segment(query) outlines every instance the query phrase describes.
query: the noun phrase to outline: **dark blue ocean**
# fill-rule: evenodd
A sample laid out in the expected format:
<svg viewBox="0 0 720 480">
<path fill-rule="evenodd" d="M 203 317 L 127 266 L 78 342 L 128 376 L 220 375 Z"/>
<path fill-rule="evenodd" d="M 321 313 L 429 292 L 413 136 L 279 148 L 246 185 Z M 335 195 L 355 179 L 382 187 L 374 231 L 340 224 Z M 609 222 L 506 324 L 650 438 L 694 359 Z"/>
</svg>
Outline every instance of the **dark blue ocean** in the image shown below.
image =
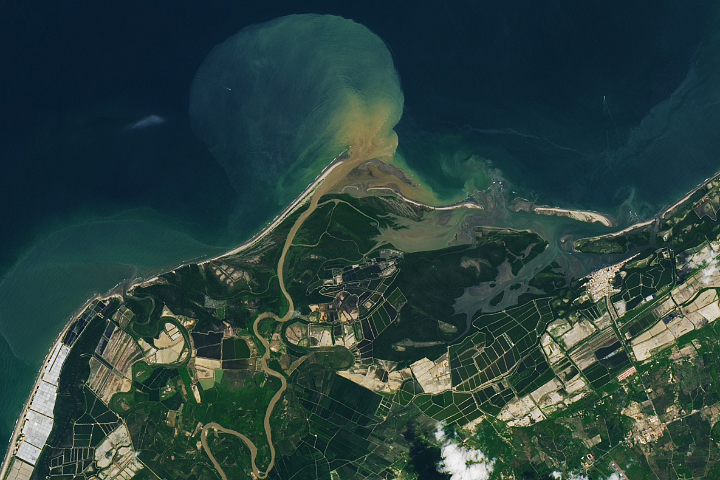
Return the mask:
<svg viewBox="0 0 720 480">
<path fill-rule="evenodd" d="M 402 157 L 443 199 L 465 195 L 469 178 L 482 189 L 482 173 L 471 159 L 482 158 L 501 170 L 519 192 L 548 204 L 593 209 L 617 215 L 625 223 L 650 216 L 720 168 L 720 27 L 717 3 L 710 0 L 573 2 L 569 1 L 345 2 L 98 2 L 14 0 L 0 3 L 0 103 L 2 110 L 0 135 L 0 445 L 4 447 L 44 354 L 70 315 L 93 293 L 106 291 L 124 280 L 216 254 L 243 241 L 272 219 L 286 205 L 233 188 L 228 176 L 189 127 L 188 95 L 193 75 L 213 46 L 248 25 L 292 13 L 331 13 L 353 19 L 379 35 L 392 51 L 405 96 L 405 113 L 397 127 Z M 150 115 L 163 120 L 142 128 L 127 128 Z"/>
</svg>

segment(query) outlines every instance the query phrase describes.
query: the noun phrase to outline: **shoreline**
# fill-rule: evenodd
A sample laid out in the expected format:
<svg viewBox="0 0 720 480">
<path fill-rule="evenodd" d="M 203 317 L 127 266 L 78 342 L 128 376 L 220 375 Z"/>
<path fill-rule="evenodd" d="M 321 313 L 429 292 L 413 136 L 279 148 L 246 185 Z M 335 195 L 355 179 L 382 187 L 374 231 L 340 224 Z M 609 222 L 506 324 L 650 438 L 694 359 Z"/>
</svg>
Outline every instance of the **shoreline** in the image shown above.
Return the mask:
<svg viewBox="0 0 720 480">
<path fill-rule="evenodd" d="M 192 259 L 184 261 L 171 268 L 163 269 L 163 273 L 167 271 L 172 271 L 194 263 L 201 265 L 233 255 L 235 255 L 254 246 L 262 240 L 292 214 L 309 200 L 316 189 L 327 177 L 333 170 L 344 162 L 350 150 L 351 149 L 347 148 L 330 162 L 312 182 L 279 214 L 248 240 L 240 245 L 219 255 L 202 260 Z M 129 284 L 126 290 L 129 292 L 138 286 L 143 286 L 151 284 L 159 279 L 159 274 L 147 279 L 140 278 L 136 279 Z"/>
<path fill-rule="evenodd" d="M 193 260 L 185 261 L 169 270 L 175 270 L 191 263 L 203 264 L 229 256 L 237 254 L 252 247 L 258 243 L 311 198 L 313 194 L 334 169 L 343 163 L 349 156 L 350 149 L 347 148 L 331 161 L 321 172 L 312 183 L 307 186 L 296 199 L 261 230 L 241 245 L 214 257 L 197 262 Z M 35 380 L 21 412 L 18 416 L 0 468 L 0 479 L 4 479 L 10 465 L 26 417 L 33 400 L 43 373 L 54 350 L 77 319 L 94 300 L 109 298 L 116 295 L 115 291 L 126 282 L 121 282 L 104 295 L 96 294 L 87 300 L 70 318 L 49 348 L 37 373 Z M 149 279 L 138 278 L 131 280 L 125 290 L 130 291 L 137 286 L 153 283 L 159 279 L 159 274 Z"/>
<path fill-rule="evenodd" d="M 599 223 L 609 228 L 617 226 L 617 222 L 611 216 L 592 211 L 568 209 L 564 208 L 544 206 L 534 206 L 531 210 L 531 212 L 539 215 L 550 216 L 560 216 L 569 218 L 586 223 Z"/>
<path fill-rule="evenodd" d="M 194 260 L 187 260 L 165 271 L 171 271 L 193 263 L 204 264 L 240 253 L 256 245 L 301 207 L 309 201 L 318 188 L 334 170 L 349 158 L 349 147 L 332 160 L 321 172 L 287 207 L 262 229 L 241 245 L 214 257 L 200 261 Z M 0 469 L 0 479 L 4 478 L 7 473 L 27 415 L 45 369 L 48 365 L 52 353 L 78 318 L 93 301 L 107 299 L 117 295 L 116 289 L 125 282 L 122 282 L 104 294 L 96 294 L 91 297 L 72 315 L 48 350 L 38 371 L 31 390 L 21 412 L 17 418 Z M 532 205 L 528 212 L 549 216 L 563 216 L 587 223 L 598 222 L 608 227 L 617 226 L 614 217 L 596 212 Z M 700 190 L 720 175 L 720 170 L 703 181 L 679 200 L 656 215 L 652 219 L 632 225 L 620 231 L 590 238 L 599 238 L 620 235 L 636 229 L 644 227 L 664 218 L 674 210 L 683 206 Z M 406 203 L 431 210 L 444 211 L 465 208 L 484 210 L 482 205 L 466 200 L 448 206 L 436 207 L 412 200 L 390 187 L 375 187 L 367 190 L 387 190 Z M 138 278 L 129 280 L 126 291 L 131 291 L 137 286 L 153 283 L 159 279 L 159 274 L 149 279 Z"/>
<path fill-rule="evenodd" d="M 686 205 L 694 195 L 707 186 L 711 182 L 720 177 L 720 171 L 717 172 L 707 178 L 676 202 L 658 213 L 650 219 L 633 224 L 619 231 L 591 237 L 586 237 L 580 240 L 587 240 L 594 241 L 607 238 L 613 238 L 649 227 L 654 228 L 658 227 L 651 227 L 656 223 L 659 225 L 661 221 L 673 215 L 678 210 Z"/>
<path fill-rule="evenodd" d="M 707 186 L 710 182 L 714 180 L 720 176 L 720 169 L 714 173 L 714 174 L 707 178 L 693 189 L 687 194 L 678 201 L 655 216 L 653 220 L 657 218 L 662 219 L 671 214 L 672 210 L 682 207 L 685 203 L 691 199 L 693 195 L 694 195 L 703 188 Z"/>
<path fill-rule="evenodd" d="M 399 198 L 403 201 L 410 204 L 433 211 L 448 211 L 463 208 L 484 210 L 486 208 L 481 205 L 470 200 L 465 200 L 446 206 L 434 206 L 413 200 L 407 197 L 392 187 L 369 187 L 366 192 L 382 190 L 388 191 Z"/>
<path fill-rule="evenodd" d="M 291 215 L 311 198 L 316 189 L 320 186 L 333 170 L 343 163 L 348 157 L 350 150 L 351 149 L 347 148 L 330 162 L 321 172 L 312 183 L 307 186 L 294 201 L 290 203 L 287 207 L 270 222 L 266 226 L 247 241 L 235 248 L 215 257 L 198 262 L 200 265 L 239 253 L 250 248 L 259 242 L 281 224 L 285 219 Z M 182 266 L 188 265 L 184 263 Z"/>
<path fill-rule="evenodd" d="M 199 261 L 195 259 L 185 261 L 166 271 L 174 270 L 192 263 L 197 263 L 201 265 L 230 256 L 235 255 L 255 246 L 290 216 L 309 201 L 318 188 L 335 169 L 344 163 L 350 156 L 350 148 L 347 148 L 331 161 L 309 185 L 279 214 L 261 230 L 241 245 L 214 257 Z M 6 475 L 11 461 L 14 456 L 14 448 L 17 444 L 24 422 L 45 368 L 47 367 L 51 354 L 77 319 L 94 300 L 101 300 L 117 295 L 117 289 L 126 283 L 121 282 L 104 294 L 95 294 L 90 298 L 71 316 L 50 347 L 36 375 L 35 381 L 21 412 L 17 418 L 0 471 L 0 480 Z M 454 210 L 459 208 L 484 209 L 482 205 L 466 200 L 452 205 L 437 207 L 415 201 L 388 187 L 378 187 L 374 190 L 386 190 L 397 196 L 404 202 L 423 208 L 440 211 Z M 159 278 L 159 274 L 147 279 L 137 278 L 129 280 L 125 291 L 132 291 L 135 287 L 155 283 Z"/>
<path fill-rule="evenodd" d="M 585 237 L 579 240 L 588 240 L 592 241 L 597 240 L 603 238 L 612 238 L 624 235 L 625 234 L 630 233 L 636 230 L 639 230 L 652 225 L 656 221 L 657 217 L 638 223 L 634 224 L 619 231 L 611 233 L 590 237 Z"/>
<path fill-rule="evenodd" d="M 518 197 L 514 199 L 507 208 L 512 212 L 518 212 L 522 211 L 538 215 L 566 217 L 574 220 L 586 223 L 599 223 L 609 228 L 617 227 L 617 220 L 611 215 L 589 210 L 583 210 L 549 206 L 545 205 L 537 205 L 533 202 Z"/>
<path fill-rule="evenodd" d="M 250 239 L 238 246 L 219 255 L 202 260 L 193 259 L 181 262 L 176 266 L 164 271 L 171 271 L 195 263 L 201 265 L 240 253 L 251 248 L 261 241 L 291 215 L 308 202 L 317 189 L 332 172 L 336 168 L 340 166 L 348 157 L 349 147 L 331 161 L 305 190 L 279 214 L 261 230 L 254 235 Z M 418 207 L 436 211 L 449 211 L 463 208 L 485 210 L 483 206 L 470 200 L 464 200 L 451 205 L 443 206 L 434 206 L 413 200 L 390 187 L 372 187 L 367 190 L 384 190 L 388 191 L 405 202 Z M 127 286 L 128 292 L 138 286 L 143 286 L 155 283 L 159 278 L 159 274 L 148 279 L 138 278 Z"/>
<path fill-rule="evenodd" d="M 100 294 L 95 294 L 90 298 L 77 310 L 72 315 L 64 327 L 58 334 L 55 340 L 49 349 L 39 369 L 31 390 L 20 414 L 17 418 L 15 424 L 11 437 L 0 468 L 0 479 L 4 479 L 10 465 L 10 462 L 14 456 L 13 450 L 17 445 L 20 434 L 29 410 L 42 377 L 42 374 L 48 365 L 53 351 L 60 345 L 67 332 L 75 323 L 78 318 L 89 306 L 94 301 L 110 298 L 115 295 L 109 292 L 104 296 Z M 35 467 L 33 464 L 33 472 Z"/>
</svg>

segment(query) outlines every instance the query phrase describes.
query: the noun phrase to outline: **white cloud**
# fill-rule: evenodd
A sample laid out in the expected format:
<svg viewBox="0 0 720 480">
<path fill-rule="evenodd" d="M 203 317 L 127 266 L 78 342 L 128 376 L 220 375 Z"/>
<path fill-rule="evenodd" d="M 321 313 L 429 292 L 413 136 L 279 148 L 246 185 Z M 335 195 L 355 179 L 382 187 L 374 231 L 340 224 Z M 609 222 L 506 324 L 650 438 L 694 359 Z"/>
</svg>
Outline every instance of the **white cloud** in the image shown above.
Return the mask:
<svg viewBox="0 0 720 480">
<path fill-rule="evenodd" d="M 620 480 L 620 477 L 618 473 L 614 473 L 609 476 L 607 480 Z"/>
<path fill-rule="evenodd" d="M 446 473 L 450 474 L 452 480 L 488 480 L 494 469 L 495 459 L 490 459 L 481 451 L 476 449 L 468 448 L 447 438 L 444 433 L 442 424 L 438 424 L 435 434 L 436 439 L 442 444 L 441 449 L 441 453 L 442 459 L 438 466 L 438 471 L 442 473 Z"/>
<path fill-rule="evenodd" d="M 713 280 L 720 269 L 720 266 L 718 262 L 717 252 L 709 248 L 705 248 L 691 257 L 688 262 L 688 266 L 692 269 L 702 268 L 702 274 L 701 279 L 704 283 L 708 283 Z"/>
<path fill-rule="evenodd" d="M 568 480 L 588 480 L 588 477 L 585 475 L 581 474 L 571 473 L 569 477 L 568 476 Z"/>
<path fill-rule="evenodd" d="M 556 480 L 564 480 L 562 479 L 571 480 L 589 480 L 588 477 L 582 474 L 571 472 L 565 476 L 561 472 L 557 471 L 553 471 L 550 475 Z M 615 479 L 607 479 L 610 480 L 617 480 Z"/>
</svg>

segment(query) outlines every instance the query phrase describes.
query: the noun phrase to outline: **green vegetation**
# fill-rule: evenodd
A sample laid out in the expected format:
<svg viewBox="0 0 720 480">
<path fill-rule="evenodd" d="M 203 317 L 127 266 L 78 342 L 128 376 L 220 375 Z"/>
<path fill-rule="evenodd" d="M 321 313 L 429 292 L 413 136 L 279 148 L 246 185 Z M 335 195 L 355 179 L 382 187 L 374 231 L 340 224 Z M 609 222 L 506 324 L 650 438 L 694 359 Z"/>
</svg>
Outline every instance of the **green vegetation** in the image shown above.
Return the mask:
<svg viewBox="0 0 720 480">
<path fill-rule="evenodd" d="M 396 459 L 393 453 L 409 449 L 408 441 L 402 434 L 408 424 L 420 414 L 415 408 L 393 409 L 393 414 L 383 418 L 377 414 L 384 410 L 384 406 L 393 404 L 382 397 L 350 381 L 336 375 L 333 371 L 316 364 L 306 364 L 293 377 L 289 400 L 294 407 L 285 419 L 288 434 L 280 444 L 286 453 L 277 461 L 275 469 L 271 473 L 271 478 L 325 479 L 336 478 L 348 479 L 363 478 L 379 478 L 386 474 Z M 330 477 L 334 470 L 336 477 Z"/>
<path fill-rule="evenodd" d="M 644 255 L 634 260 L 632 264 L 628 264 L 625 269 L 627 273 L 620 286 L 622 292 L 612 297 L 613 303 L 622 300 L 626 302 L 626 307 L 628 311 L 633 309 L 646 299 L 653 299 L 673 286 L 675 278 L 673 257 L 669 250 L 661 250 L 648 252 Z"/>
<path fill-rule="evenodd" d="M 574 245 L 575 249 L 583 253 L 604 254 L 623 254 L 637 250 L 651 245 L 651 235 L 648 227 L 622 235 L 614 236 L 607 236 L 578 240 Z"/>
<path fill-rule="evenodd" d="M 615 277 L 610 297 L 592 298 L 586 293 L 587 278 L 576 280 L 561 264 L 542 255 L 548 243 L 532 232 L 474 228 L 474 242 L 429 251 L 405 252 L 379 243 L 384 228 L 397 229 L 405 221 L 422 221 L 427 211 L 388 197 L 354 199 L 348 196 L 326 197 L 299 230 L 286 259 L 285 280 L 297 312 L 284 325 L 268 317 L 256 325 L 260 336 L 271 343 L 268 352 L 255 335 L 252 322 L 265 311 L 281 316 L 288 305 L 280 291 L 276 268 L 284 238 L 297 213 L 249 252 L 199 265 L 188 265 L 163 275 L 162 281 L 132 290 L 123 301 L 130 312 L 118 321 L 134 340 L 154 344 L 166 322 L 174 324 L 194 351 L 195 358 L 164 365 L 138 355 L 132 359 L 130 392 L 114 393 L 107 407 L 88 389 L 89 361 L 109 322 L 97 316 L 79 337 L 63 371 L 51 445 L 42 455 L 37 475 L 58 478 L 78 477 L 93 462 L 87 455 L 67 464 L 57 459 L 67 448 L 94 448 L 124 420 L 135 450 L 148 469 L 138 476 L 194 480 L 219 478 L 203 448 L 198 448 L 203 426 L 213 422 L 248 436 L 258 448 L 257 465 L 262 470 L 271 463 L 264 422 L 270 400 L 282 386 L 280 380 L 261 371 L 263 354 L 269 368 L 281 373 L 289 385 L 268 417 L 277 454 L 270 479 L 356 479 L 433 477 L 442 452 L 433 434 L 441 421 L 448 441 L 481 450 L 495 461 L 494 478 L 548 479 L 554 472 L 583 472 L 592 480 L 622 473 L 629 479 L 716 478 L 720 465 L 720 322 L 694 320 L 694 329 L 641 363 L 633 349 L 636 338 L 656 325 L 690 324 L 692 301 L 717 288 L 714 280 L 700 280 L 704 266 L 687 263 L 690 255 L 697 254 L 720 234 L 714 205 L 720 201 L 711 191 L 652 226 L 623 235 L 578 240 L 574 247 L 584 253 L 613 254 L 627 262 Z M 209 430 L 206 441 L 228 478 L 247 478 L 251 473 L 250 450 L 238 437 Z M 664 303 L 687 285 L 694 285 L 679 303 Z M 490 292 L 482 303 L 462 304 L 479 291 Z"/>
</svg>

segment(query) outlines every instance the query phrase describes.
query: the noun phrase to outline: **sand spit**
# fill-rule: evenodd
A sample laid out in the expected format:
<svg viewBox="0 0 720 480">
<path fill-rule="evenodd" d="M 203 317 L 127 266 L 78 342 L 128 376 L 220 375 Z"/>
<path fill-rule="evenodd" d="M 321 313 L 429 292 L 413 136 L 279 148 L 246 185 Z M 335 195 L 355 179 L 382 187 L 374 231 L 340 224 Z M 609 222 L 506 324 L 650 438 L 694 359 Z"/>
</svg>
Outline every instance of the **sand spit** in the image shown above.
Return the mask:
<svg viewBox="0 0 720 480">
<path fill-rule="evenodd" d="M 389 186 L 383 187 L 371 187 L 367 189 L 368 192 L 375 191 L 387 191 L 409 204 L 433 211 L 449 211 L 461 208 L 476 209 L 485 209 L 482 205 L 478 204 L 471 200 L 467 200 L 459 202 L 458 203 L 446 206 L 433 206 L 413 200 L 405 196 L 396 189 Z"/>
<path fill-rule="evenodd" d="M 706 179 L 702 182 L 695 188 L 677 202 L 666 209 L 661 213 L 658 217 L 663 220 L 670 217 L 675 214 L 678 210 L 685 206 L 688 201 L 699 191 L 704 188 L 710 183 L 715 180 L 718 180 L 720 176 L 720 171 L 715 173 L 711 176 Z"/>
<path fill-rule="evenodd" d="M 565 208 L 547 207 L 542 206 L 540 207 L 534 207 L 531 211 L 539 215 L 556 216 L 562 216 L 571 218 L 575 220 L 587 223 L 600 223 L 607 227 L 613 227 L 617 225 L 617 223 L 613 217 L 595 212 L 591 211 L 564 209 Z"/>
<path fill-rule="evenodd" d="M 203 264 L 240 253 L 250 248 L 258 243 L 298 209 L 310 200 L 317 189 L 334 170 L 349 158 L 350 149 L 346 149 L 329 164 L 302 193 L 264 228 L 249 240 L 243 244 L 219 256 L 200 262 L 200 264 Z"/>
<path fill-rule="evenodd" d="M 663 210 L 651 219 L 641 222 L 633 224 L 619 231 L 603 235 L 586 238 L 590 241 L 596 241 L 602 239 L 612 239 L 620 236 L 649 228 L 651 232 L 656 231 L 663 220 L 669 218 L 675 214 L 681 209 L 685 207 L 699 191 L 706 188 L 712 182 L 719 179 L 720 173 L 719 171 L 706 179 L 691 191 L 676 202 Z"/>
<path fill-rule="evenodd" d="M 592 211 L 582 210 L 577 210 L 540 205 L 536 205 L 532 202 L 521 198 L 516 198 L 508 208 L 512 212 L 524 211 L 541 215 L 550 216 L 562 216 L 586 223 L 600 223 L 607 227 L 617 227 L 617 222 L 612 216 Z"/>
<path fill-rule="evenodd" d="M 654 218 L 640 223 L 634 224 L 622 230 L 615 232 L 607 234 L 590 237 L 583 238 L 582 240 L 595 241 L 602 239 L 610 239 L 614 238 L 630 233 L 644 229 L 651 226 L 656 222 L 656 218 Z"/>
</svg>

